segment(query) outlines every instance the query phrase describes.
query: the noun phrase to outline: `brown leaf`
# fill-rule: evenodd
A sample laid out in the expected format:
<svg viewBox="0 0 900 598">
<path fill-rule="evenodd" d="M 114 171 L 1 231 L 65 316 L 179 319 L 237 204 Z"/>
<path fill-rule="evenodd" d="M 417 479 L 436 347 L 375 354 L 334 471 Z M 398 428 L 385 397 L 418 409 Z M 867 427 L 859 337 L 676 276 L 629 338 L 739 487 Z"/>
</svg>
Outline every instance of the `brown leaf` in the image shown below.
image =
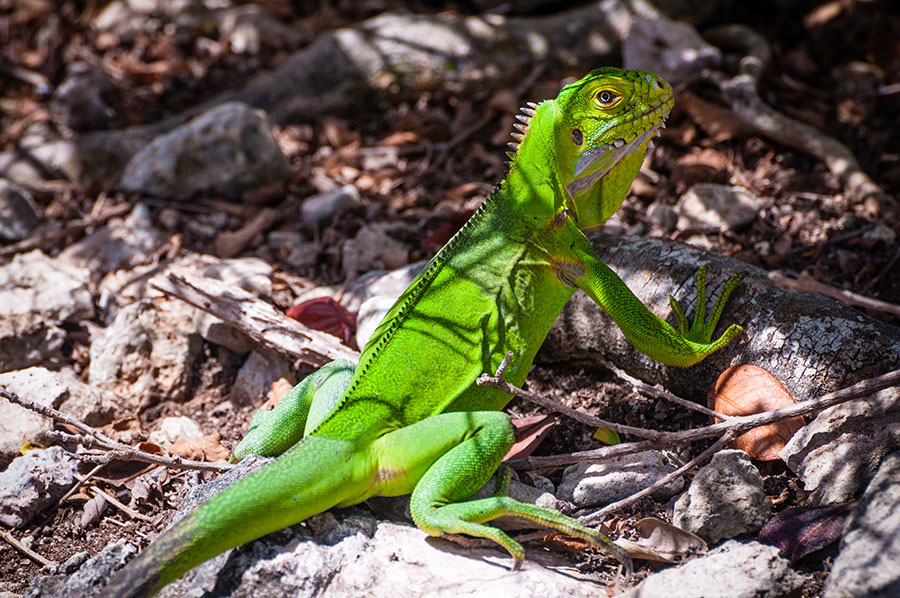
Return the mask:
<svg viewBox="0 0 900 598">
<path fill-rule="evenodd" d="M 736 137 L 744 137 L 750 134 L 751 129 L 736 117 L 730 109 L 704 100 L 688 91 L 684 91 L 679 94 L 679 105 L 688 113 L 691 118 L 710 138 L 713 144 L 720 143 Z"/>
<path fill-rule="evenodd" d="M 230 455 L 230 451 L 223 446 L 220 441 L 220 435 L 217 433 L 206 435 L 196 438 L 183 438 L 172 444 L 169 448 L 170 454 L 176 454 L 182 457 L 199 461 L 220 462 L 226 461 Z"/>
<path fill-rule="evenodd" d="M 668 563 L 675 563 L 684 561 L 688 557 L 707 552 L 707 545 L 702 538 L 675 526 L 652 517 L 640 519 L 633 528 L 638 532 L 639 538 L 634 542 L 620 538 L 616 543 L 629 552 L 632 558 Z"/>
<path fill-rule="evenodd" d="M 546 437 L 550 430 L 559 422 L 555 417 L 548 415 L 541 415 L 514 419 L 513 424 L 515 428 L 517 440 L 503 459 L 505 460 L 529 457 L 533 452 Z"/>
<path fill-rule="evenodd" d="M 82 530 L 99 518 L 101 514 L 106 510 L 107 502 L 103 495 L 99 493 L 86 502 L 83 508 L 80 525 L 81 523 Z"/>
<path fill-rule="evenodd" d="M 789 406 L 795 403 L 793 398 L 780 382 L 765 370 L 757 366 L 744 364 L 726 369 L 708 390 L 708 407 L 724 415 L 744 416 Z M 755 428 L 735 439 L 732 444 L 736 448 L 746 451 L 752 458 L 766 461 L 778 459 L 778 453 L 797 430 L 805 424 L 801 416 Z"/>
</svg>

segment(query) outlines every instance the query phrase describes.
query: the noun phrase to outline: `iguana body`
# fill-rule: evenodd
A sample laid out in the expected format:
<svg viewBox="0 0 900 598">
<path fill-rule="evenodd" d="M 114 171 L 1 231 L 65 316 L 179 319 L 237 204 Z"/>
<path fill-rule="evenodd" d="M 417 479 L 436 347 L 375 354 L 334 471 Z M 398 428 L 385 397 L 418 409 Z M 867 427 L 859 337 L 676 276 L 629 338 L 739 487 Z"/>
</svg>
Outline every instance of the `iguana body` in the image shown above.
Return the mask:
<svg viewBox="0 0 900 598">
<path fill-rule="evenodd" d="M 558 98 L 524 110 L 527 128 L 505 178 L 479 210 L 429 264 L 395 304 L 363 350 L 358 367 L 336 361 L 300 383 L 271 414 L 258 414 L 235 455 L 284 453 L 280 458 L 221 492 L 151 544 L 138 558 L 119 572 L 107 588 L 108 595 L 140 595 L 153 592 L 211 556 L 336 506 L 355 504 L 371 496 L 412 494 L 410 508 L 415 523 L 428 534 L 463 533 L 492 539 L 509 551 L 517 568 L 523 557 L 522 547 L 503 532 L 483 523 L 501 515 L 515 514 L 603 546 L 631 568 L 627 555 L 604 536 L 557 512 L 519 503 L 505 496 L 465 501 L 493 475 L 514 439 L 509 417 L 500 412 L 511 398 L 507 393 L 474 384 L 479 374 L 493 373 L 507 351 L 513 355 L 505 377 L 516 386 L 522 383 L 553 322 L 576 289 L 581 288 L 608 312 L 638 349 L 667 364 L 688 366 L 728 343 L 741 329 L 733 325 L 717 342 L 708 342 L 735 279 L 723 291 L 708 323 L 699 306 L 694 328 L 681 334 L 650 312 L 611 270 L 594 258 L 582 228 L 600 224 L 620 206 L 654 136 L 673 105 L 672 89 L 660 78 L 647 72 L 600 69 L 562 90 Z"/>
</svg>

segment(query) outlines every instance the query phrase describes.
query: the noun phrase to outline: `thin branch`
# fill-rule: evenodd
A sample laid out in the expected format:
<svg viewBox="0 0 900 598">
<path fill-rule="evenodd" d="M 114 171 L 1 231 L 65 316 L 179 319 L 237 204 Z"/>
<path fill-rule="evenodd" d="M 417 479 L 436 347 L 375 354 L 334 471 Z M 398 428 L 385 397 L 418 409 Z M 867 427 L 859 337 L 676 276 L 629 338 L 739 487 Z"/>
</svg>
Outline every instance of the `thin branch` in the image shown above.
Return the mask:
<svg viewBox="0 0 900 598">
<path fill-rule="evenodd" d="M 658 439 L 626 443 L 563 455 L 532 457 L 514 460 L 507 463 L 511 467 L 532 469 L 561 466 L 584 461 L 606 459 L 617 456 L 649 450 L 663 446 L 673 446 L 693 442 L 701 439 L 718 437 L 727 431 L 732 431 L 734 435 L 738 436 L 754 428 L 791 418 L 811 414 L 850 400 L 866 397 L 884 389 L 900 385 L 900 369 L 870 379 L 864 380 L 845 388 L 805 401 L 786 407 L 746 416 L 734 417 L 726 421 L 680 432 L 659 432 Z M 530 401 L 529 397 L 516 392 L 515 394 Z"/>
<path fill-rule="evenodd" d="M 0 529 L 0 537 L 21 553 L 33 560 L 47 569 L 54 570 L 58 567 L 58 563 L 47 559 L 41 555 L 27 547 L 18 540 L 8 531 Z"/>
<path fill-rule="evenodd" d="M 765 38 L 751 29 L 742 25 L 729 25 L 705 32 L 705 37 L 720 47 L 730 46 L 743 53 L 739 68 L 739 74 L 733 77 L 719 72 L 705 71 L 703 77 L 717 86 L 729 104 L 732 111 L 741 121 L 753 127 L 760 133 L 775 141 L 813 155 L 823 161 L 828 169 L 839 179 L 852 197 L 862 199 L 873 196 L 895 207 L 893 200 L 865 173 L 854 155 L 847 146 L 811 126 L 788 117 L 772 108 L 761 99 L 758 92 L 758 82 L 771 57 L 771 51 Z"/>
<path fill-rule="evenodd" d="M 812 291 L 838 300 L 845 304 L 883 312 L 894 315 L 900 315 L 900 305 L 890 303 L 863 295 L 846 289 L 839 289 L 815 280 L 808 276 L 797 279 L 792 279 L 777 271 L 769 271 L 768 278 L 777 284 L 796 290 Z"/>
<path fill-rule="evenodd" d="M 609 362 L 603 364 L 614 373 L 640 392 L 646 394 L 659 398 L 688 409 L 693 410 L 705 415 L 725 421 L 734 417 L 734 416 L 722 414 L 706 407 L 675 395 L 667 391 L 648 384 L 632 376 Z"/>
<path fill-rule="evenodd" d="M 144 515 L 129 507 L 107 492 L 99 488 L 94 487 L 90 490 L 96 495 L 100 495 L 109 503 L 133 519 L 136 519 L 147 522 L 153 522 L 154 518 Z"/>
<path fill-rule="evenodd" d="M 498 376 L 481 375 L 476 381 L 478 385 L 496 388 L 540 406 L 551 412 L 557 412 L 590 426 L 608 428 L 618 433 L 631 434 L 639 437 L 661 440 L 665 433 L 653 430 L 634 427 L 607 421 L 566 406 L 548 398 L 537 395 L 519 388 L 505 381 L 502 377 L 502 370 L 498 367 Z"/>
<path fill-rule="evenodd" d="M 604 517 L 610 513 L 625 508 L 669 484 L 693 468 L 703 464 L 717 452 L 729 443 L 737 436 L 733 430 L 727 430 L 719 439 L 699 455 L 677 469 L 656 481 L 651 485 L 625 498 L 607 505 L 581 518 L 582 522 L 588 524 L 601 522 Z"/>
<path fill-rule="evenodd" d="M 74 427 L 84 433 L 84 435 L 75 435 L 54 431 L 50 436 L 82 444 L 88 448 L 98 447 L 106 451 L 103 455 L 93 456 L 75 454 L 74 456 L 84 461 L 104 464 L 114 460 L 138 461 L 156 464 L 176 469 L 195 469 L 221 472 L 231 469 L 234 465 L 188 460 L 176 455 L 168 457 L 138 450 L 116 441 L 81 421 L 57 410 L 20 397 L 9 389 L 0 388 L 0 396 L 10 402 L 54 420 Z"/>
</svg>

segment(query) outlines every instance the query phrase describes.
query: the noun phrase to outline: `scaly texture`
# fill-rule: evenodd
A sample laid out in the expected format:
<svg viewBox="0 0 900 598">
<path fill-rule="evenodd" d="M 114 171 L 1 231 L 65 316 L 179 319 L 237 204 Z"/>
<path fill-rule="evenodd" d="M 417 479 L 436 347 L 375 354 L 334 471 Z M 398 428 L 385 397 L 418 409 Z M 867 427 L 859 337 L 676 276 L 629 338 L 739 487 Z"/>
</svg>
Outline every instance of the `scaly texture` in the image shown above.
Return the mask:
<svg viewBox="0 0 900 598">
<path fill-rule="evenodd" d="M 221 492 L 169 530 L 115 576 L 105 590 L 109 596 L 148 595 L 211 556 L 335 506 L 351 505 L 376 495 L 412 494 L 410 508 L 415 523 L 428 534 L 462 533 L 489 538 L 507 549 L 516 569 L 525 555 L 520 544 L 487 522 L 502 515 L 520 516 L 583 539 L 606 550 L 632 571 L 628 555 L 601 534 L 558 512 L 514 501 L 502 489 L 493 498 L 466 500 L 492 476 L 514 439 L 509 417 L 500 412 L 511 397 L 504 392 L 474 384 L 480 374 L 494 372 L 506 353 L 513 354 L 505 377 L 516 386 L 524 381 L 536 353 L 560 311 L 578 287 L 582 289 L 612 316 L 630 341 L 647 354 L 667 364 L 688 366 L 728 343 L 741 329 L 732 325 L 718 341 L 709 342 L 729 292 L 722 293 L 707 322 L 700 309 L 691 328 L 677 310 L 681 333 L 650 312 L 611 270 L 595 258 L 581 229 L 600 224 L 619 208 L 655 135 L 674 104 L 671 86 L 652 73 L 603 68 L 562 89 L 557 98 L 524 108 L 508 175 L 466 225 L 441 250 L 394 305 L 363 350 L 358 368 L 344 362 L 332 363 L 298 385 L 275 411 L 254 417 L 252 428 L 233 455 L 285 453 L 271 464 Z"/>
</svg>

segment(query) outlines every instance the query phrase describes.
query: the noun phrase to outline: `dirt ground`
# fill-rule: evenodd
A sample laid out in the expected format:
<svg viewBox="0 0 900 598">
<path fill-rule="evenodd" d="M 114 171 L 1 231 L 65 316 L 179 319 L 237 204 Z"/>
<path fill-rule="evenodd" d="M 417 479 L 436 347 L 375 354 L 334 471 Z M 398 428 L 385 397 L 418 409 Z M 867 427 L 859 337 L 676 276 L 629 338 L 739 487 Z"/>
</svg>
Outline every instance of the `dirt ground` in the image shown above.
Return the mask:
<svg viewBox="0 0 900 598">
<path fill-rule="evenodd" d="M 787 115 L 825 131 L 847 145 L 888 198 L 884 202 L 847 198 L 833 175 L 818 159 L 757 136 L 716 128 L 716 113 L 700 121 L 684 107 L 683 91 L 646 172 L 642 172 L 617 217 L 629 232 L 672 237 L 646 216 L 654 201 L 672 205 L 696 182 L 740 184 L 762 199 L 761 213 L 749 226 L 720 234 L 692 235 L 689 241 L 767 269 L 812 276 L 813 280 L 900 305 L 900 241 L 865 234 L 881 224 L 900 234 L 900 11 L 893 2 L 845 0 L 840 2 L 785 2 L 779 11 L 753 9 L 748 2 L 708 23 L 740 22 L 766 35 L 775 57 L 761 84 L 764 99 Z M 406 104 L 375 106 L 369 114 L 335 115 L 317 122 L 278 127 L 276 135 L 292 161 L 293 177 L 285 193 L 220 211 L 224 199 L 207 196 L 189 204 L 148 199 L 155 222 L 189 250 L 215 254 L 217 234 L 240 227 L 267 205 L 294 205 L 317 191 L 312 173 L 322 173 L 339 184 L 355 184 L 362 202 L 320 231 L 298 222 L 278 222 L 275 229 L 300 231 L 322 244 L 316 264 L 296 269 L 261 236 L 241 254 L 259 256 L 287 273 L 327 285 L 344 281 L 339 248 L 368 221 L 404 222 L 398 233 L 410 247 L 406 262 L 429 258 L 452 234 L 505 173 L 504 152 L 512 122 L 502 113 L 446 150 L 431 150 L 462 133 L 502 90 L 487 89 L 469 98 L 434 91 Z M 0 76 L 3 80 L 0 147 L 12 147 L 28 126 L 51 119 L 47 93 L 9 73 L 17 68 L 39 73 L 52 85 L 58 83 L 69 63 L 88 52 L 115 74 L 116 127 L 153 122 L 241 84 L 262 69 L 276 67 L 294 48 L 263 46 L 258 54 L 206 53 L 185 33 L 118 46 L 89 29 L 99 2 L 52 2 L 48 0 L 0 0 Z M 83 529 L 80 523 L 84 500 L 75 497 L 14 533 L 45 557 L 62 563 L 80 551 L 93 555 L 117 537 L 145 539 L 166 524 L 171 509 L 200 473 L 162 473 L 140 508 L 152 521 L 129 522 L 112 510 Z M 610 374 L 537 366 L 529 387 L 611 420 L 673 431 L 703 424 L 703 419 L 656 400 L 626 395 Z M 144 430 L 164 415 L 188 415 L 202 427 L 215 426 L 225 447 L 234 447 L 255 407 L 243 404 L 235 417 L 223 420 L 210 413 L 226 397 L 240 362 L 207 345 L 194 371 L 190 401 L 152 404 L 138 414 Z M 310 36 L 394 9 L 430 14 L 446 11 L 477 14 L 477 6 L 464 2 L 294 2 L 270 0 L 257 3 Z M 32 191 L 47 219 L 65 222 L 90 214 L 100 191 L 95 186 L 70 185 Z M 760 466 L 776 511 L 803 504 L 807 496 L 780 461 Z M 0 590 L 20 592 L 42 568 L 0 542 Z M 537 451 L 539 455 L 569 452 L 591 444 L 592 429 L 563 421 Z M 801 562 L 799 569 L 816 574 L 817 582 L 803 589 L 806 596 L 816 596 L 834 554 L 825 549 Z M 85 372 L 88 356 L 85 330 L 72 330 L 65 354 L 77 373 Z M 548 97 L 567 81 L 562 73 L 545 73 L 520 101 Z M 400 146 L 402 158 L 396 165 L 378 166 L 359 149 L 381 145 Z M 689 90 L 692 99 L 716 103 L 712 90 L 698 86 Z M 48 250 L 52 255 L 78 239 L 83 232 L 64 237 Z M 865 94 L 850 89 L 851 81 L 876 81 Z M 113 191 L 105 199 L 112 205 L 135 199 Z M 900 318 L 871 310 L 869 315 L 898 325 Z M 638 519 L 649 503 L 642 503 L 622 516 Z M 293 297 L 286 291 L 275 296 L 281 307 L 289 307 Z M 56 22 L 55 36 L 39 35 L 49 20 Z M 514 402 L 513 413 L 530 413 L 534 410 Z M 653 505 L 656 515 L 665 518 L 668 505 Z M 112 493 L 123 491 L 112 478 L 105 486 Z"/>
</svg>

